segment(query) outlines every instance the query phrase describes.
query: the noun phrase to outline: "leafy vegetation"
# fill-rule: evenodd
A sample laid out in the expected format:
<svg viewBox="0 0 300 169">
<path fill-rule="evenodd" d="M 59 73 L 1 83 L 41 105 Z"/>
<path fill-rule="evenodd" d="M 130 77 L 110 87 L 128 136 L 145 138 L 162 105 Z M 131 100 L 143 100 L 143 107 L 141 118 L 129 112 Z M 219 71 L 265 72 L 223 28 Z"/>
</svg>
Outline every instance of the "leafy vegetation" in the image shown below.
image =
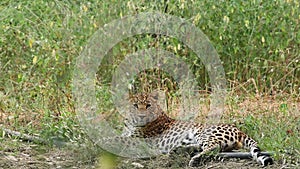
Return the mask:
<svg viewBox="0 0 300 169">
<path fill-rule="evenodd" d="M 64 0 L 44 1 L 40 0 L 32 1 L 27 0 L 21 1 L 1 0 L 0 5 L 0 123 L 3 127 L 14 129 L 26 133 L 38 135 L 46 139 L 86 143 L 87 139 L 79 125 L 74 108 L 74 99 L 72 95 L 72 78 L 75 61 L 80 54 L 90 37 L 101 27 L 115 19 L 143 12 L 158 11 L 183 18 L 195 25 L 207 35 L 216 49 L 222 61 L 228 83 L 227 114 L 226 119 L 231 122 L 241 122 L 239 126 L 261 143 L 262 147 L 275 152 L 278 159 L 290 159 L 290 163 L 299 163 L 299 151 L 300 147 L 299 136 L 300 121 L 299 117 L 300 77 L 300 4 L 298 0 L 254 1 L 204 1 L 180 0 L 140 1 L 136 0 L 122 1 L 99 1 L 95 0 L 71 1 Z M 201 90 L 209 91 L 209 79 L 206 71 L 200 60 L 183 44 L 174 38 L 148 35 L 139 35 L 127 39 L 116 45 L 105 57 L 99 68 L 97 75 L 99 106 L 101 112 L 109 112 L 111 104 L 108 88 L 110 84 L 111 74 L 126 55 L 141 49 L 158 46 L 163 48 L 183 58 L 191 66 L 199 84 Z M 156 70 L 150 72 L 156 75 Z M 253 108 L 250 112 L 248 106 Z"/>
</svg>

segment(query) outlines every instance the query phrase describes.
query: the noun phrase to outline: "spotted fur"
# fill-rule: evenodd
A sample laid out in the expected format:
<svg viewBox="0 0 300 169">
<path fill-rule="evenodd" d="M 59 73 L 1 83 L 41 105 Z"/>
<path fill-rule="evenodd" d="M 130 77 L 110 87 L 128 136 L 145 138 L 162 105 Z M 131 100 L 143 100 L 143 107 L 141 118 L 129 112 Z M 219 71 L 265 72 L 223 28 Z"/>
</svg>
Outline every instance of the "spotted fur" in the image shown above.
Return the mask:
<svg viewBox="0 0 300 169">
<path fill-rule="evenodd" d="M 125 135 L 131 137 L 147 138 L 145 139 L 155 145 L 161 153 L 168 153 L 178 147 L 192 147 L 197 149 L 199 153 L 191 157 L 189 162 L 189 166 L 196 166 L 201 156 L 208 152 L 218 148 L 222 151 L 226 151 L 237 150 L 243 148 L 250 150 L 251 155 L 256 161 L 264 166 L 271 164 L 274 164 L 272 158 L 266 155 L 262 155 L 261 151 L 257 145 L 257 142 L 241 131 L 236 126 L 228 124 L 210 125 L 206 126 L 199 123 L 187 122 L 173 119 L 167 116 L 167 115 L 158 105 L 156 101 L 157 99 L 157 95 L 149 95 L 144 93 L 133 96 L 131 100 L 133 106 L 125 123 L 128 129 Z"/>
</svg>

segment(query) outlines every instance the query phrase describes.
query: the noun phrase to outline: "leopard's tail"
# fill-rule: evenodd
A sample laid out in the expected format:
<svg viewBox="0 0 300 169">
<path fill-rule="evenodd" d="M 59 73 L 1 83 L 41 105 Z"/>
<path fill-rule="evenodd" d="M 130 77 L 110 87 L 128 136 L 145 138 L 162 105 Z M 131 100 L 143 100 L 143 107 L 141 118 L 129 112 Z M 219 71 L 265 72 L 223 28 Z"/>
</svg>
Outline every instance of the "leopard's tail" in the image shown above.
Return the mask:
<svg viewBox="0 0 300 169">
<path fill-rule="evenodd" d="M 253 157 L 254 161 L 255 159 L 256 161 L 264 166 L 271 165 L 273 164 L 273 160 L 269 155 L 263 154 L 262 154 L 260 149 L 257 145 L 257 142 L 248 136 L 246 134 L 243 142 L 244 147 L 249 149 L 252 157 Z"/>
<path fill-rule="evenodd" d="M 256 161 L 264 166 L 271 165 L 273 164 L 273 159 L 268 155 L 262 154 L 260 149 L 256 146 L 252 146 L 250 149 L 251 156 L 252 156 L 255 161 L 256 159 Z"/>
</svg>

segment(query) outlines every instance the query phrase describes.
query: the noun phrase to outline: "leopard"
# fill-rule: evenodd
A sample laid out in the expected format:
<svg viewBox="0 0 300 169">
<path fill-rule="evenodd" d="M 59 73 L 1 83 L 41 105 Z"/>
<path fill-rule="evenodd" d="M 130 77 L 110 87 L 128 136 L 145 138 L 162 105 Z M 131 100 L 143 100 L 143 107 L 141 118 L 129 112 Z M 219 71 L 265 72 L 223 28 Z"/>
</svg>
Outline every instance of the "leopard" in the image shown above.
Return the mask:
<svg viewBox="0 0 300 169">
<path fill-rule="evenodd" d="M 130 101 L 131 105 L 130 110 L 125 121 L 126 130 L 124 130 L 123 135 L 125 137 L 133 137 L 144 138 L 147 142 L 151 142 L 162 154 L 168 154 L 177 148 L 182 147 L 191 147 L 197 150 L 195 154 L 190 159 L 188 165 L 191 167 L 195 167 L 199 165 L 199 159 L 206 154 L 215 150 L 223 152 L 244 149 L 248 150 L 255 161 L 263 166 L 272 165 L 274 161 L 270 155 L 263 154 L 256 141 L 239 129 L 233 124 L 203 124 L 195 122 L 184 121 L 169 117 L 168 114 L 157 104 L 158 97 L 157 93 L 139 93 L 130 97 Z"/>
</svg>

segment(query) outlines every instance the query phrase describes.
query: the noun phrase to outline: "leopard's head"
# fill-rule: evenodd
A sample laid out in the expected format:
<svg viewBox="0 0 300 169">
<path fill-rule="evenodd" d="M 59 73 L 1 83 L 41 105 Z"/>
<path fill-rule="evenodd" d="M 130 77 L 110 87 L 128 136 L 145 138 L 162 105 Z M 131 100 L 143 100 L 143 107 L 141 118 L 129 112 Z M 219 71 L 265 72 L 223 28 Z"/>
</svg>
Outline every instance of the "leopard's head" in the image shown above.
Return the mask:
<svg viewBox="0 0 300 169">
<path fill-rule="evenodd" d="M 131 102 L 129 113 L 128 111 L 127 120 L 134 126 L 144 126 L 150 122 L 154 121 L 155 120 L 164 113 L 162 109 L 159 105 L 157 101 L 158 101 L 159 94 L 155 92 L 150 94 L 148 93 L 141 93 L 133 95 L 130 98 L 130 104 Z"/>
</svg>

